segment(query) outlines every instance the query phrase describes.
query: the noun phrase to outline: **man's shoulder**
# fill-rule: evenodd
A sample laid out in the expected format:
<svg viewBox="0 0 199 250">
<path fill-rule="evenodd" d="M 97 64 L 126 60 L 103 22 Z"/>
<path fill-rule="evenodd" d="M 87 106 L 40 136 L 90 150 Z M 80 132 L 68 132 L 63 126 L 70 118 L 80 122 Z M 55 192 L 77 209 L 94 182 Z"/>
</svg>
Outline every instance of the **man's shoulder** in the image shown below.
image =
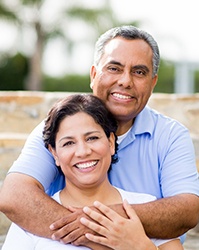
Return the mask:
<svg viewBox="0 0 199 250">
<path fill-rule="evenodd" d="M 172 133 L 181 133 L 188 130 L 185 126 L 178 121 L 173 118 L 159 112 L 147 106 L 142 111 L 137 117 L 134 124 L 134 127 L 132 131 L 133 132 L 138 135 L 145 134 L 150 134 L 150 138 L 152 138 L 155 136 L 163 134 L 163 133 L 169 135 Z"/>
<path fill-rule="evenodd" d="M 177 126 L 181 127 L 186 128 L 183 124 L 174 118 L 166 115 L 166 114 L 161 113 L 158 111 L 149 107 L 148 105 L 144 110 L 144 114 L 142 118 L 144 118 L 144 117 L 147 113 L 149 117 L 150 116 L 156 125 L 160 124 L 161 126 L 165 126 L 169 125 L 170 126 L 175 124 Z"/>
</svg>

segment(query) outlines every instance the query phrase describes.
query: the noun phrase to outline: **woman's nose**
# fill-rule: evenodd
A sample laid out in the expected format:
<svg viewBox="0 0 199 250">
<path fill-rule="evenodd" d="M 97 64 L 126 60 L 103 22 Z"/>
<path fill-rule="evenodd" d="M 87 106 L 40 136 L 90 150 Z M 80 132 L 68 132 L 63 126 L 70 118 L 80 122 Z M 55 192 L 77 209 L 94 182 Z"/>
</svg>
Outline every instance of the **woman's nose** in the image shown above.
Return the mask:
<svg viewBox="0 0 199 250">
<path fill-rule="evenodd" d="M 81 143 L 78 143 L 76 148 L 75 155 L 78 157 L 83 157 L 90 154 L 92 150 L 91 149 L 88 144 L 89 143 L 83 142 L 79 142 Z"/>
</svg>

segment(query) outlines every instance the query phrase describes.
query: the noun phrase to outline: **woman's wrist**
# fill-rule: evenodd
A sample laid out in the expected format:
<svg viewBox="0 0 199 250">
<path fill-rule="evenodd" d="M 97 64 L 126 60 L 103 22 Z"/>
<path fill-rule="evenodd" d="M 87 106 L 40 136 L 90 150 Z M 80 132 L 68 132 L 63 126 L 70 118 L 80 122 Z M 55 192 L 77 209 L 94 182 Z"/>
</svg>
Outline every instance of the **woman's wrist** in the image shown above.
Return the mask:
<svg viewBox="0 0 199 250">
<path fill-rule="evenodd" d="M 152 240 L 147 237 L 146 242 L 145 240 L 143 241 L 144 245 L 143 244 L 143 249 L 152 250 L 160 250 L 159 247 L 155 246 L 153 242 L 151 241 Z"/>
</svg>

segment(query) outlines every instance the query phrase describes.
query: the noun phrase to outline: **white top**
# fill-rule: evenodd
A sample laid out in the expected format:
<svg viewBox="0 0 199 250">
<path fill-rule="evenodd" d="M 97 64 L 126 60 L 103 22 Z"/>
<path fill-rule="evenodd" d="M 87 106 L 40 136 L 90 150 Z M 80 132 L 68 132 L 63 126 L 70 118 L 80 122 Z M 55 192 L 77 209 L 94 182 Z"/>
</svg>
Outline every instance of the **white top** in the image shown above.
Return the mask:
<svg viewBox="0 0 199 250">
<path fill-rule="evenodd" d="M 80 249 L 84 250 L 89 249 L 89 248 L 81 246 L 74 246 L 70 244 L 68 244 L 64 245 L 57 241 L 55 241 L 34 235 L 22 229 L 18 226 L 15 224 L 13 222 L 9 230 L 4 244 L 1 250 L 55 250 L 59 249 L 60 250 L 70 250 L 79 248 Z M 117 188 L 121 195 L 123 201 L 125 199 L 131 204 L 136 204 L 145 203 L 156 199 L 155 197 L 147 194 L 137 193 L 124 191 L 124 190 Z M 163 244 L 169 240 L 154 239 L 151 239 L 156 246 Z M 60 191 L 59 190 L 53 197 L 57 202 L 61 203 L 59 195 Z"/>
</svg>

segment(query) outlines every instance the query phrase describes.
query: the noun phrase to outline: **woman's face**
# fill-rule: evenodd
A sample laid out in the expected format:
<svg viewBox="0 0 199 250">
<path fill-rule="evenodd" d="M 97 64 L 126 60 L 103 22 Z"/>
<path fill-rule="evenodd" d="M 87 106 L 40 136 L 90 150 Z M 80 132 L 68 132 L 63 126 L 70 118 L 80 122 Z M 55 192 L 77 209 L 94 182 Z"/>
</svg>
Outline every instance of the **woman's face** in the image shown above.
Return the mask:
<svg viewBox="0 0 199 250">
<path fill-rule="evenodd" d="M 107 177 L 107 172 L 110 166 L 111 162 L 111 157 L 115 151 L 115 141 L 113 133 L 111 135 L 108 139 L 102 127 L 98 124 L 95 121 L 91 116 L 82 112 L 77 113 L 77 114 L 64 118 L 59 127 L 56 137 L 55 145 L 56 145 L 55 149 L 49 148 L 53 154 L 56 162 L 56 166 L 60 166 L 67 180 L 67 185 L 71 184 L 76 187 L 81 188 L 91 187 L 99 184 L 104 181 Z"/>
</svg>

